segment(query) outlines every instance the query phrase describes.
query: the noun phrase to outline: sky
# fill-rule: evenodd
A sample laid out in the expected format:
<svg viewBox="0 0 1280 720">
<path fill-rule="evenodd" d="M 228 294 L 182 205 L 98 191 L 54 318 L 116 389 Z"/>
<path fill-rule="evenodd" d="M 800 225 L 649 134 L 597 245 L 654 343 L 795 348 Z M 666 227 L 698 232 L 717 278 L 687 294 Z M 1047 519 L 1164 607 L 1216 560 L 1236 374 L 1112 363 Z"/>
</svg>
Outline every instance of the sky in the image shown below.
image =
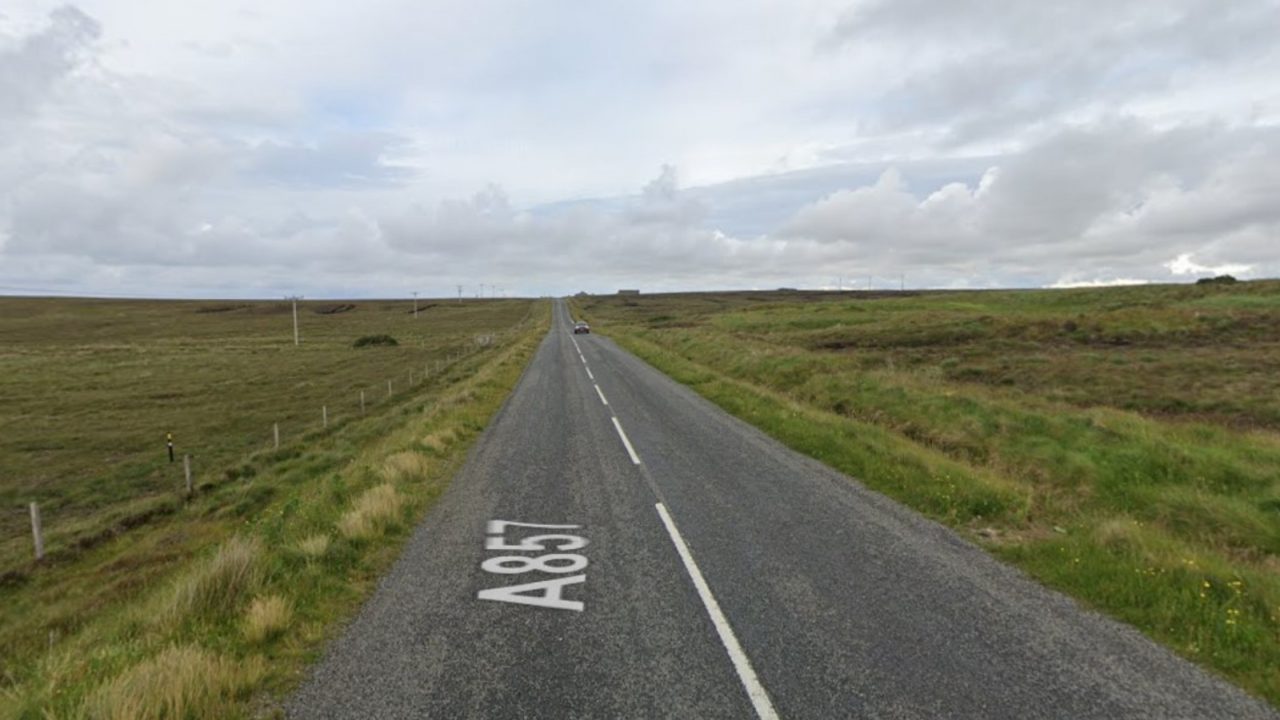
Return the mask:
<svg viewBox="0 0 1280 720">
<path fill-rule="evenodd" d="M 90 0 L 68 4 L 11 0 L 0 7 L 0 293 L 140 297 L 356 297 L 542 295 L 587 292 L 805 288 L 987 288 L 1182 282 L 1225 272 L 1244 278 L 1280 277 L 1280 0 L 864 0 L 572 2 L 364 0 L 360 3 Z"/>
</svg>

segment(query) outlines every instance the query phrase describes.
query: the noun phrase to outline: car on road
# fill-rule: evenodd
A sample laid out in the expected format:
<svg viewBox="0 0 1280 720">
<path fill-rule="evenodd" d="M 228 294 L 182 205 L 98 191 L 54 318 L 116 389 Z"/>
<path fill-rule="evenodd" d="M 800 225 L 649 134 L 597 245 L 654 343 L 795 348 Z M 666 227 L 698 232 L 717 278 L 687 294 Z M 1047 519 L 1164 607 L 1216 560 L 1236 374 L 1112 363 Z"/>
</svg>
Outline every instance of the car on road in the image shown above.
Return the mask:
<svg viewBox="0 0 1280 720">
<path fill-rule="evenodd" d="M 590 329 L 589 325 L 585 322 L 576 322 L 573 328 L 573 334 L 590 334 Z"/>
</svg>

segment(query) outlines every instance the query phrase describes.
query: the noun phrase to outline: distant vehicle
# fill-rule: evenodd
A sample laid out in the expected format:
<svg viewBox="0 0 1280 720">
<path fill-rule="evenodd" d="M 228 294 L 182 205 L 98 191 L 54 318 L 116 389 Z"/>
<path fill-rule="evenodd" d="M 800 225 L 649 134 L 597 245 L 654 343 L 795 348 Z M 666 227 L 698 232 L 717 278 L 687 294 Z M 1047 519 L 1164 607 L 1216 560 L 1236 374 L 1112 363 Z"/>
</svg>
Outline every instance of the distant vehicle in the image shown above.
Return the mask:
<svg viewBox="0 0 1280 720">
<path fill-rule="evenodd" d="M 574 326 L 573 330 L 573 334 L 590 334 L 590 329 L 589 325 L 585 322 L 577 322 Z"/>
</svg>

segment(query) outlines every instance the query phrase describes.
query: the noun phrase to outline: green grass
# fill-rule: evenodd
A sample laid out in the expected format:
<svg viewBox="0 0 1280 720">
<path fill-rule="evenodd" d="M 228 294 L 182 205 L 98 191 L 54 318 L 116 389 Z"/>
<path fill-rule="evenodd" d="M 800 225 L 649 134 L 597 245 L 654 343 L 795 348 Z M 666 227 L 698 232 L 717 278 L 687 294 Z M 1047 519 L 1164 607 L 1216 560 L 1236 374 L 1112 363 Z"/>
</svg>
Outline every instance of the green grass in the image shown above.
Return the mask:
<svg viewBox="0 0 1280 720">
<path fill-rule="evenodd" d="M 363 368 L 364 361 L 399 372 L 403 365 L 393 359 L 348 361 L 343 353 L 406 352 L 399 360 L 413 365 L 468 348 L 429 379 L 384 396 L 362 416 L 357 409 L 328 426 L 288 435 L 278 452 L 256 436 L 238 456 L 234 446 L 221 449 L 222 468 L 205 459 L 197 494 L 188 500 L 177 495 L 171 485 L 155 488 L 153 499 L 167 510 L 82 547 L 64 546 L 43 566 L 25 565 L 0 588 L 4 614 L 0 627 L 0 717 L 242 717 L 270 715 L 343 619 L 349 618 L 395 557 L 401 544 L 460 464 L 466 451 L 512 388 L 547 327 L 548 305 L 515 302 L 465 303 L 432 324 L 427 310 L 420 333 L 401 320 L 401 306 L 387 304 L 387 323 L 374 326 L 400 338 L 400 348 L 350 348 L 365 326 L 346 320 L 326 334 L 312 328 L 313 355 L 317 368 L 349 371 L 348 382 L 375 385 L 377 372 Z M 214 343 L 203 349 L 220 372 L 239 361 L 241 374 L 298 375 L 309 366 L 286 364 L 281 374 L 259 358 L 233 361 Z M 90 524 L 115 507 L 107 487 L 97 487 L 103 505 L 63 501 Z M 251 405 L 227 392 L 204 410 Z M 495 342 L 480 348 L 471 339 L 473 334 L 503 331 Z M 326 387 L 352 386 L 325 378 Z M 81 487 L 77 498 L 96 497 Z M 122 435 L 137 428 L 122 422 Z"/>
<path fill-rule="evenodd" d="M 954 527 L 1035 577 L 1123 620 L 1275 704 L 1280 700 L 1280 490 L 1280 282 L 1256 282 L 1227 286 L 1179 286 L 1057 291 L 867 294 L 746 293 L 578 299 L 577 309 L 600 332 L 614 337 L 643 358 L 774 437 Z"/>
<path fill-rule="evenodd" d="M 530 302 L 510 300 L 426 303 L 415 320 L 410 302 L 300 302 L 301 346 L 293 345 L 291 307 L 285 302 L 107 301 L 0 298 L 0 467 L 0 574 L 24 570 L 32 553 L 26 503 L 39 502 L 45 518 L 48 549 L 55 563 L 123 527 L 172 511 L 170 500 L 182 482 L 181 454 L 191 453 L 198 483 L 222 483 L 255 472 L 256 466 L 235 464 L 244 455 L 270 447 L 276 422 L 285 444 L 301 441 L 322 430 L 322 407 L 326 407 L 331 428 L 359 416 L 361 390 L 370 411 L 386 401 L 388 379 L 394 393 L 406 391 L 412 371 L 416 382 L 452 354 L 475 346 L 474 336 L 512 326 L 528 314 Z M 356 338 L 383 333 L 399 339 L 396 347 L 351 347 Z M 164 433 L 173 432 L 179 463 L 168 463 Z"/>
</svg>

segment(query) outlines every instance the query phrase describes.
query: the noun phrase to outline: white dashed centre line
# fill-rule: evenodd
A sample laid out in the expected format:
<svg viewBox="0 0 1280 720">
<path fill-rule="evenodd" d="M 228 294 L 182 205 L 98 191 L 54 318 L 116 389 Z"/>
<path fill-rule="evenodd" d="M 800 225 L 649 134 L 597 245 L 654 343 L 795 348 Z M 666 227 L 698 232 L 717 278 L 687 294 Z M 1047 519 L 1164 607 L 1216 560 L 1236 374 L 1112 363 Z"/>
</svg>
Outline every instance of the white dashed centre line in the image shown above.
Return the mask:
<svg viewBox="0 0 1280 720">
<path fill-rule="evenodd" d="M 778 716 L 766 691 L 759 681 L 752 666 L 725 617 L 678 530 L 663 504 L 658 502 L 656 508 L 699 595 L 743 685 L 747 692 L 758 717 L 762 720 L 777 720 Z"/>
<path fill-rule="evenodd" d="M 622 441 L 634 465 L 640 465 L 641 461 L 624 431 L 616 416 L 611 418 L 616 430 Z"/>
<path fill-rule="evenodd" d="M 595 379 L 589 367 L 587 367 L 586 370 L 587 374 L 590 379 L 594 381 Z"/>
<path fill-rule="evenodd" d="M 602 391 L 598 385 L 593 385 L 602 402 L 602 404 L 607 406 L 609 404 Z"/>
</svg>

